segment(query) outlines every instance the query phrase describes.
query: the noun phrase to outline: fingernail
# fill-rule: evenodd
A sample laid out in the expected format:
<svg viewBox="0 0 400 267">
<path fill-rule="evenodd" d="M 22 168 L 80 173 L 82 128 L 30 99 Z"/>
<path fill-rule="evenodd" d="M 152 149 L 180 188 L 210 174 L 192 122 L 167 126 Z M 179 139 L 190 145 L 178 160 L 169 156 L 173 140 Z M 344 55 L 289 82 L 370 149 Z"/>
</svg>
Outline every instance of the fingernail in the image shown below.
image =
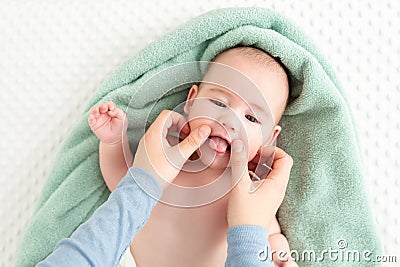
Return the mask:
<svg viewBox="0 0 400 267">
<path fill-rule="evenodd" d="M 207 126 L 201 126 L 199 130 L 199 132 L 202 138 L 204 138 L 208 137 L 208 136 L 210 133 L 210 128 Z"/>
<path fill-rule="evenodd" d="M 241 140 L 234 140 L 232 146 L 233 152 L 242 152 L 243 150 L 243 144 Z"/>
</svg>

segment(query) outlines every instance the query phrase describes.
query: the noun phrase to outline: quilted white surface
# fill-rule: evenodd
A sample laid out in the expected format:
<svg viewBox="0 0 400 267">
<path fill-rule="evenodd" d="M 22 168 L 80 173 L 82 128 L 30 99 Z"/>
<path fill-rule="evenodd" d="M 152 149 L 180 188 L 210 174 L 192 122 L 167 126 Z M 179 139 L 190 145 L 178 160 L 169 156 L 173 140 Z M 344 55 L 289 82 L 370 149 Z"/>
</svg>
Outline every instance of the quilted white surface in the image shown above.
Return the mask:
<svg viewBox="0 0 400 267">
<path fill-rule="evenodd" d="M 3 1 L 0 13 L 0 101 L 2 108 L 2 122 L 0 128 L 0 205 L 0 260 L 1 266 L 11 266 L 14 259 L 17 246 L 45 180 L 47 173 L 61 141 L 77 120 L 90 97 L 105 77 L 129 56 L 182 23 L 208 10 L 221 7 L 255 5 L 275 8 L 302 26 L 331 61 L 347 91 L 359 131 L 362 150 L 368 175 L 366 182 L 377 228 L 383 242 L 385 255 L 395 255 L 400 263 L 400 176 L 400 122 L 398 118 L 400 110 L 400 44 L 400 4 L 397 0 L 375 1 L 371 0 L 359 1 L 289 1 L 247 0 L 201 1 L 193 0 L 171 1 L 73 0 L 51 1 Z"/>
</svg>

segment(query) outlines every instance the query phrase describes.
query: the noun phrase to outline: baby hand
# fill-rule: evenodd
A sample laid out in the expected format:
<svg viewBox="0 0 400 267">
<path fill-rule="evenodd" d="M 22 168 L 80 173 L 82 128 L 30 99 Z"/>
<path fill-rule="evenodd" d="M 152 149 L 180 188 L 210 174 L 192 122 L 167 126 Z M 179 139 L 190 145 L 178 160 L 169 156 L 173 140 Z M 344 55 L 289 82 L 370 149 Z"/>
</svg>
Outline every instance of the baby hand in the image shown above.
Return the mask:
<svg viewBox="0 0 400 267">
<path fill-rule="evenodd" d="M 112 101 L 108 101 L 107 103 L 103 103 L 98 106 L 95 106 L 90 109 L 90 114 L 88 118 L 88 122 L 91 129 L 95 135 L 99 138 L 101 142 L 110 144 L 113 143 L 121 142 L 123 134 L 126 132 L 128 124 L 127 118 L 124 112 L 120 109 L 116 107 Z"/>
</svg>

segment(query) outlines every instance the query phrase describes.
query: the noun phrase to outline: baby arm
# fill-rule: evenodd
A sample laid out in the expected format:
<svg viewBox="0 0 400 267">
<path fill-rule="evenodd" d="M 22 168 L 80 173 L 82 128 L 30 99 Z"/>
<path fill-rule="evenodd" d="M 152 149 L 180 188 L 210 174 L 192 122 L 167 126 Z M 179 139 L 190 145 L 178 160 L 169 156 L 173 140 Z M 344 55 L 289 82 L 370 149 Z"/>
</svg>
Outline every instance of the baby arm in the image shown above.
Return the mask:
<svg viewBox="0 0 400 267">
<path fill-rule="evenodd" d="M 106 184 L 111 191 L 113 191 L 121 180 L 126 174 L 133 161 L 133 156 L 130 150 L 127 135 L 127 131 L 128 121 L 123 111 L 115 106 L 113 102 L 109 101 L 109 102 L 100 104 L 99 106 L 95 106 L 90 109 L 90 114 L 88 120 L 89 126 L 96 136 L 100 139 L 99 152 L 100 168 Z"/>
</svg>

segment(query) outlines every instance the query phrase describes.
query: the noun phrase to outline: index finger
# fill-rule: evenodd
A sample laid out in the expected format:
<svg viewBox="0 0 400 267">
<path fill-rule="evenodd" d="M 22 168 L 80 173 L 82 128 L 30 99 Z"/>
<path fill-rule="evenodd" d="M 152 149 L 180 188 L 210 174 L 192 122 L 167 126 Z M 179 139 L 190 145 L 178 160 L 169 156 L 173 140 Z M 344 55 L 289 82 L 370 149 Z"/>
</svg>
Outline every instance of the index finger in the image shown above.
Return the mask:
<svg viewBox="0 0 400 267">
<path fill-rule="evenodd" d="M 292 157 L 279 147 L 275 147 L 275 151 L 274 160 L 272 167 L 272 170 L 277 170 L 277 169 L 281 170 L 285 170 L 289 172 L 290 173 L 291 168 L 293 164 L 293 160 Z"/>
<path fill-rule="evenodd" d="M 278 147 L 276 147 L 275 150 L 275 155 L 273 165 L 272 164 L 272 169 L 265 179 L 269 181 L 268 183 L 273 183 L 276 188 L 286 189 L 287 184 L 290 176 L 290 172 L 293 164 L 293 160 L 290 155 L 289 155 L 284 151 Z"/>
<path fill-rule="evenodd" d="M 236 140 L 233 140 L 232 145 L 232 147 L 230 165 L 232 173 L 232 184 L 236 185 L 236 183 L 237 183 L 241 184 L 238 186 L 245 186 L 243 185 L 249 186 L 251 182 L 248 171 L 248 157 L 247 150 L 244 145 L 242 141 L 239 139 Z"/>
</svg>

